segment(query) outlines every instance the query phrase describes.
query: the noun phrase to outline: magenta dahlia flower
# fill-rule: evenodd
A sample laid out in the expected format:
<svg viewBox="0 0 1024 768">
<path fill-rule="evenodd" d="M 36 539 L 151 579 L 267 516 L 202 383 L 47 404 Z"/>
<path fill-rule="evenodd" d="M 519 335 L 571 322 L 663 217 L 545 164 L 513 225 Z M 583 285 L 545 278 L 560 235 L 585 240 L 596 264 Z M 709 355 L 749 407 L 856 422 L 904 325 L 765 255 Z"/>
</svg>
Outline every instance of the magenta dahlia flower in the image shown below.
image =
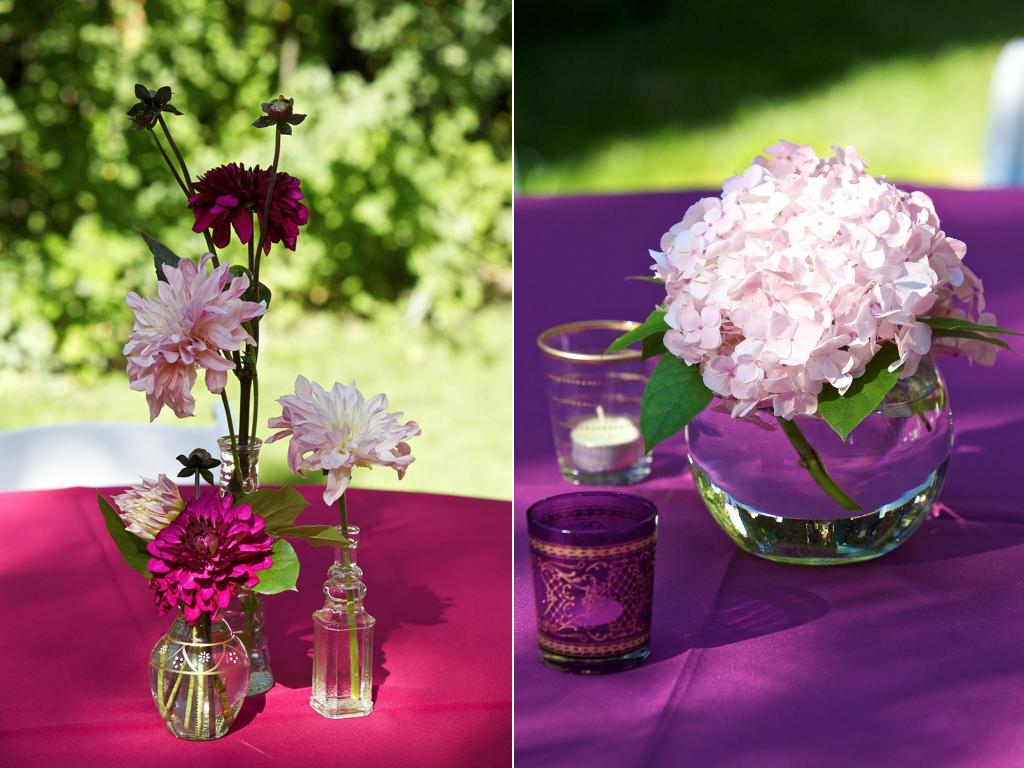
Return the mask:
<svg viewBox="0 0 1024 768">
<path fill-rule="evenodd" d="M 221 249 L 229 244 L 233 227 L 240 243 L 248 243 L 253 237 L 253 212 L 261 225 L 271 171 L 258 167 L 247 169 L 242 164 L 232 163 L 208 171 L 194 183 L 196 193 L 188 200 L 196 218 L 193 231 L 200 233 L 212 227 L 213 243 Z M 263 247 L 268 254 L 272 243 L 282 242 L 289 250 L 295 250 L 299 227 L 308 223 L 308 209 L 300 202 L 303 198 L 299 179 L 278 171 L 276 175 L 270 211 L 270 221 L 266 228 Z"/>
<path fill-rule="evenodd" d="M 263 518 L 254 514 L 250 506 L 243 504 L 234 507 L 230 495 L 221 499 L 213 492 L 188 502 L 184 510 L 146 546 L 151 558 L 147 565 L 158 605 L 162 611 L 181 606 L 187 621 L 192 624 L 204 612 L 209 612 L 214 619 L 228 604 L 233 593 L 241 587 L 251 588 L 258 584 L 259 578 L 256 572 L 271 567 L 272 540 L 265 532 Z"/>
</svg>

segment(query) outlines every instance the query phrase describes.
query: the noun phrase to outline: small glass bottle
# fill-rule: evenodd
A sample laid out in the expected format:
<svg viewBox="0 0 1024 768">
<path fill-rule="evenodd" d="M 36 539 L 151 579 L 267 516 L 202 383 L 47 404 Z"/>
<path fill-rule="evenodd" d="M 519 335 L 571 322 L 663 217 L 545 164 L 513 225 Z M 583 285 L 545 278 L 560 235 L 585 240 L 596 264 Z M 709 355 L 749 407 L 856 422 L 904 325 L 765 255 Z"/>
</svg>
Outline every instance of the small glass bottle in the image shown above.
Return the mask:
<svg viewBox="0 0 1024 768">
<path fill-rule="evenodd" d="M 222 495 L 230 494 L 234 496 L 251 493 L 259 489 L 258 470 L 258 462 L 262 439 L 250 437 L 244 445 L 239 445 L 237 439 L 232 439 L 229 435 L 218 439 L 218 445 L 221 455 L 221 467 L 220 487 Z M 235 473 L 236 458 L 242 469 L 242 473 Z"/>
<path fill-rule="evenodd" d="M 363 605 L 366 588 L 361 580 L 362 572 L 356 563 L 356 551 L 359 528 L 348 525 L 347 536 L 339 525 L 348 542 L 335 550 L 335 563 L 330 567 L 324 587 L 325 605 L 313 614 L 314 630 L 314 653 L 311 707 L 325 717 L 334 719 L 363 716 L 372 713 L 372 638 L 375 619 L 367 613 Z"/>
<path fill-rule="evenodd" d="M 251 671 L 247 695 L 251 696 L 265 693 L 273 686 L 274 680 L 270 665 L 270 656 L 266 635 L 261 596 L 248 590 L 240 590 L 232 598 L 223 615 L 231 629 L 244 644 L 248 653 Z M 237 437 L 225 436 L 218 440 L 221 463 L 220 491 L 222 496 L 227 495 L 237 496 L 254 492 L 259 489 L 258 462 L 262 441 L 251 436 L 244 447 L 237 446 Z M 235 457 L 243 468 L 241 482 L 235 471 Z"/>
<path fill-rule="evenodd" d="M 241 589 L 234 595 L 226 608 L 222 612 L 222 616 L 236 636 L 241 640 L 247 651 L 249 657 L 250 671 L 249 685 L 247 695 L 252 696 L 267 692 L 274 684 L 274 679 L 270 664 L 270 657 L 265 628 L 265 622 L 262 607 L 262 596 L 247 589 Z"/>
</svg>

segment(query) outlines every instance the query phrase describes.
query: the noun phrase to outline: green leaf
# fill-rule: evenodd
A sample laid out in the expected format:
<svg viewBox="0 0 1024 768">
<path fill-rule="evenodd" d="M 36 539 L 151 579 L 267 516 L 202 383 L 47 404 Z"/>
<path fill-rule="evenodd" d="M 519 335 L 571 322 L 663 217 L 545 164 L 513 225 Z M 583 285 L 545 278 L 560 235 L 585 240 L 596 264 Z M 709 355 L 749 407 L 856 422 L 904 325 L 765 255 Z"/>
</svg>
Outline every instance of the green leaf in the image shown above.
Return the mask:
<svg viewBox="0 0 1024 768">
<path fill-rule="evenodd" d="M 146 542 L 128 531 L 125 527 L 123 522 L 114 509 L 101 495 L 97 494 L 97 501 L 109 533 L 127 565 L 147 578 L 151 576 L 147 568 L 150 556 L 146 548 Z"/>
<path fill-rule="evenodd" d="M 652 275 L 631 275 L 624 278 L 626 281 L 649 282 L 661 284 L 664 282 L 662 278 Z"/>
<path fill-rule="evenodd" d="M 233 265 L 228 269 L 232 277 L 238 277 L 245 276 L 249 282 L 249 287 L 242 297 L 244 300 L 254 302 L 265 301 L 268 308 L 269 306 L 272 294 L 269 288 L 261 282 L 259 284 L 259 289 L 256 290 L 253 283 L 254 277 L 253 273 L 246 267 L 242 265 Z"/>
<path fill-rule="evenodd" d="M 272 294 L 269 288 L 261 282 L 259 284 L 259 290 L 255 302 L 264 301 L 267 308 L 268 308 L 271 300 Z"/>
<path fill-rule="evenodd" d="M 252 507 L 254 513 L 264 518 L 267 532 L 271 534 L 276 534 L 276 530 L 280 527 L 291 525 L 300 512 L 308 506 L 306 499 L 291 486 L 278 489 L 262 489 L 236 499 L 236 504 L 247 504 Z"/>
<path fill-rule="evenodd" d="M 146 243 L 154 258 L 154 262 L 157 275 L 159 281 L 168 282 L 163 272 L 163 267 L 166 265 L 176 268 L 181 258 L 178 256 L 160 241 L 143 231 L 140 234 Z"/>
<path fill-rule="evenodd" d="M 655 309 L 642 324 L 620 336 L 605 350 L 605 354 L 626 349 L 632 344 L 655 334 L 662 334 L 669 329 L 664 319 L 665 313 L 659 309 Z"/>
<path fill-rule="evenodd" d="M 1007 350 L 1011 349 L 1005 341 L 997 337 L 983 335 L 983 334 L 961 329 L 934 329 L 932 333 L 933 338 L 940 338 L 944 337 L 973 340 L 988 343 Z"/>
<path fill-rule="evenodd" d="M 274 536 L 302 539 L 314 546 L 338 546 L 346 541 L 337 527 L 329 525 L 296 525 L 278 527 L 274 532 Z"/>
<path fill-rule="evenodd" d="M 884 344 L 867 365 L 863 374 L 855 379 L 843 396 L 833 386 L 826 384 L 818 398 L 818 413 L 840 437 L 845 442 L 848 436 L 868 415 L 874 411 L 899 380 L 900 370 L 888 371 L 889 366 L 899 358 L 898 350 L 894 344 Z"/>
<path fill-rule="evenodd" d="M 974 332 L 1007 334 L 1011 335 L 1024 336 L 1024 332 L 1017 331 L 997 326 L 979 324 L 964 319 L 948 318 L 922 318 L 922 322 L 928 325 L 934 329 L 943 330 L 962 330 Z"/>
<path fill-rule="evenodd" d="M 667 353 L 667 349 L 664 343 L 663 336 L 656 334 L 644 338 L 642 342 L 642 359 L 645 360 L 663 354 Z"/>
<path fill-rule="evenodd" d="M 279 593 L 288 590 L 297 591 L 296 585 L 299 574 L 299 560 L 292 546 L 285 539 L 279 539 L 274 542 L 272 550 L 273 565 L 268 569 L 257 572 L 259 583 L 252 588 L 253 592 L 269 595 Z"/>
<path fill-rule="evenodd" d="M 660 442 L 680 431 L 689 421 L 706 408 L 713 398 L 713 392 L 704 384 L 698 365 L 689 365 L 673 355 L 665 355 L 654 370 L 643 393 L 641 407 L 641 431 L 644 437 L 645 449 L 649 451 Z"/>
</svg>

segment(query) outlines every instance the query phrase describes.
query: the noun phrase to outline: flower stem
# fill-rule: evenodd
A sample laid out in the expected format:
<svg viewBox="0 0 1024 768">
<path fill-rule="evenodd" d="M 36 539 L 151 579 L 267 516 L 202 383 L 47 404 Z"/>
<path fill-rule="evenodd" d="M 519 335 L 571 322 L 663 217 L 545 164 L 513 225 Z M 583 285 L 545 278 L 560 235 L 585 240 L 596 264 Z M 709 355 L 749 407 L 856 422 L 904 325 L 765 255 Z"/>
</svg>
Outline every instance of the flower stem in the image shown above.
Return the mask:
<svg viewBox="0 0 1024 768">
<path fill-rule="evenodd" d="M 189 192 L 178 171 L 170 159 L 159 140 L 157 135 L 150 127 L 148 130 L 153 139 L 156 146 L 160 152 L 164 160 L 171 172 L 175 180 L 186 196 L 189 196 Z"/>
<path fill-rule="evenodd" d="M 250 240 L 250 268 L 253 274 L 253 285 L 258 301 L 260 292 L 260 271 L 261 259 L 264 252 L 264 241 L 269 228 L 273 194 L 280 157 L 281 145 L 281 133 L 279 124 L 275 129 L 275 147 L 273 163 L 270 168 L 270 175 L 268 183 L 268 190 L 263 209 L 263 217 L 258 221 L 259 227 L 259 236 Z M 261 317 L 255 317 L 252 322 L 255 351 L 254 357 L 258 362 Z M 254 410 L 253 429 L 255 434 L 255 414 L 258 410 L 258 400 Z M 254 255 L 251 249 L 254 240 L 256 245 Z"/>
<path fill-rule="evenodd" d="M 841 507 L 849 511 L 861 511 L 860 505 L 842 490 L 838 484 L 830 477 L 819 454 L 810 444 L 794 420 L 781 419 L 777 420 L 784 433 L 800 457 L 800 464 L 807 469 L 811 476 L 827 495 Z"/>
<path fill-rule="evenodd" d="M 352 699 L 360 699 L 359 647 L 355 624 L 355 609 L 352 589 L 346 589 L 346 609 L 349 631 L 350 690 Z M 341 524 L 346 541 L 341 545 L 343 565 L 347 575 L 350 570 L 351 562 L 348 537 L 349 533 L 346 499 L 344 493 L 339 499 L 339 507 Z"/>
<path fill-rule="evenodd" d="M 253 389 L 251 433 L 253 443 L 255 443 L 258 424 L 259 396 L 258 373 L 255 367 L 252 371 L 252 385 Z"/>
<path fill-rule="evenodd" d="M 263 215 L 260 220 L 259 237 L 257 249 L 257 257 L 254 275 L 258 287 L 259 265 L 259 257 L 264 249 L 264 240 L 269 228 L 270 211 L 280 155 L 281 143 L 281 135 L 280 124 L 275 128 L 275 148 L 273 164 L 271 165 L 267 196 L 264 203 Z"/>
<path fill-rule="evenodd" d="M 238 446 L 228 397 L 225 390 L 222 390 L 221 396 L 227 422 L 233 461 L 233 475 L 238 477 L 238 488 L 241 489 L 241 479 L 239 461 Z"/>
<path fill-rule="evenodd" d="M 163 156 L 188 200 L 194 193 L 194 188 L 184 159 L 172 137 L 166 123 L 160 114 L 158 121 L 167 140 L 180 166 L 181 171 L 184 176 L 184 184 L 162 147 L 157 143 Z M 219 266 L 219 259 L 209 229 L 205 229 L 202 233 L 207 244 L 207 248 L 211 255 L 213 264 L 215 268 Z M 150 128 L 150 132 L 157 138 L 155 132 Z"/>
<path fill-rule="evenodd" d="M 194 188 L 186 165 L 183 157 L 175 142 L 171 136 L 165 120 L 163 119 L 162 115 L 158 115 L 158 122 L 182 170 L 186 183 L 187 190 L 190 195 L 194 194 Z"/>
</svg>

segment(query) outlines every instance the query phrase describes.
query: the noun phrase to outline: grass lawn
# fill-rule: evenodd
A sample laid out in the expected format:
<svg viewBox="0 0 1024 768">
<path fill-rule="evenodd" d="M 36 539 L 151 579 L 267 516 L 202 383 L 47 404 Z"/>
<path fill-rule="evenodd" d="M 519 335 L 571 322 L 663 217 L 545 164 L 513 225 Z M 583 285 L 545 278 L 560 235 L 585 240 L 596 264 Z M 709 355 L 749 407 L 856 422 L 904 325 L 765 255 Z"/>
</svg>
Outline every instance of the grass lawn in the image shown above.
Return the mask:
<svg viewBox="0 0 1024 768">
<path fill-rule="evenodd" d="M 988 95 L 993 67 L 1001 47 L 1024 22 L 1024 6 L 981 0 L 971 4 L 935 1 L 803 3 L 791 0 L 766 5 L 745 0 L 716 3 L 599 1 L 592 17 L 573 25 L 550 23 L 560 9 L 527 0 L 517 6 L 517 160 L 519 193 L 536 194 L 719 186 L 722 179 L 745 168 L 760 150 L 781 138 L 812 144 L 822 153 L 832 144 L 854 144 L 875 173 L 910 182 L 963 186 L 980 185 L 988 116 Z"/>
<path fill-rule="evenodd" d="M 356 487 L 423 491 L 511 499 L 512 451 L 512 313 L 509 304 L 486 307 L 467 326 L 457 342 L 441 337 L 424 327 L 403 328 L 400 316 L 367 321 L 335 318 L 326 313 L 291 318 L 284 312 L 269 313 L 261 329 L 263 352 L 260 361 L 260 437 L 267 437 L 266 420 L 280 413 L 276 398 L 292 390 L 298 372 L 329 387 L 336 379 L 347 383 L 354 378 L 366 396 L 386 391 L 393 409 L 418 422 L 424 433 L 411 443 L 417 460 L 400 483 L 391 470 L 359 471 L 355 480 Z M 4 371 L 0 373 L 0 429 L 75 421 L 147 421 L 148 411 L 143 394 L 129 390 L 126 376 L 121 371 L 86 379 L 78 377 Z M 298 482 L 285 465 L 286 440 L 265 447 L 260 457 L 261 479 L 267 483 Z M 213 396 L 196 386 L 197 414 L 212 423 Z M 157 421 L 169 424 L 180 423 L 166 408 Z M 238 399 L 233 382 L 229 386 L 233 409 Z M 172 457 L 168 457 L 168 473 L 176 466 Z"/>
</svg>

